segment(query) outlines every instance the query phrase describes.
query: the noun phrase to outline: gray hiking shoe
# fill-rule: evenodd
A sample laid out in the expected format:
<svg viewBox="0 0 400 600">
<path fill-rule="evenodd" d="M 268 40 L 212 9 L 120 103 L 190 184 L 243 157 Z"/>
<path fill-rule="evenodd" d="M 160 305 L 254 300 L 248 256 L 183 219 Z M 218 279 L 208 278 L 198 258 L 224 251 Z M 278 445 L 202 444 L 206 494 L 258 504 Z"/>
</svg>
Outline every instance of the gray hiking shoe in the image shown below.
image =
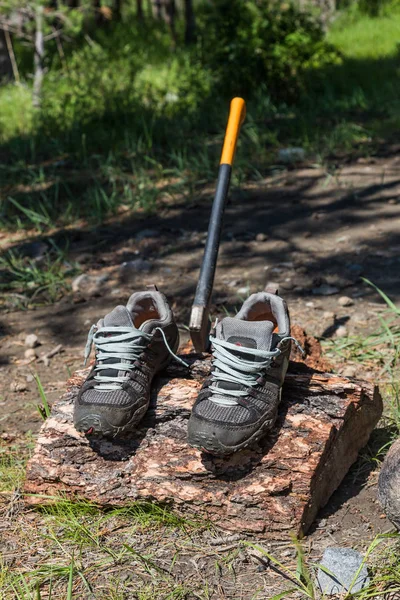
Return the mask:
<svg viewBox="0 0 400 600">
<path fill-rule="evenodd" d="M 261 292 L 250 296 L 244 303 L 239 313 L 233 318 L 227 317 L 217 324 L 214 337 L 210 337 L 212 345 L 212 361 L 210 375 L 205 381 L 192 410 L 188 427 L 188 440 L 191 445 L 207 452 L 217 455 L 227 455 L 246 447 L 259 439 L 274 425 L 281 396 L 281 389 L 288 367 L 291 344 L 289 314 L 285 301 L 278 296 L 265 292 Z"/>
<path fill-rule="evenodd" d="M 179 333 L 171 310 L 164 295 L 159 292 L 135 292 L 130 298 L 126 306 L 118 306 L 92 327 L 89 333 L 85 353 L 85 363 L 90 354 L 93 343 L 96 350 L 96 362 L 88 377 L 80 389 L 74 408 L 74 423 L 77 430 L 90 434 L 101 434 L 108 437 L 114 437 L 134 430 L 144 415 L 149 405 L 151 382 L 156 373 L 167 365 L 179 346 Z"/>
</svg>

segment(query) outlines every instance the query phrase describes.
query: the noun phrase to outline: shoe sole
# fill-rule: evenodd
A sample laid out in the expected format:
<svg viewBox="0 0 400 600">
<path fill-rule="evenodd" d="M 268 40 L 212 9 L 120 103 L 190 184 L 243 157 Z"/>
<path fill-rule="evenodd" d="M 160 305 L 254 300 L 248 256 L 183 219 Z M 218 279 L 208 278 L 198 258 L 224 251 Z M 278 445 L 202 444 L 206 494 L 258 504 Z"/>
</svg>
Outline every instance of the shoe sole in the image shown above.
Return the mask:
<svg viewBox="0 0 400 600">
<path fill-rule="evenodd" d="M 215 436 L 211 436 L 208 434 L 197 431 L 188 433 L 188 441 L 189 445 L 206 453 L 216 456 L 228 456 L 253 445 L 257 442 L 267 433 L 272 429 L 276 421 L 278 414 L 278 407 L 281 401 L 282 389 L 280 389 L 279 396 L 279 400 L 273 417 L 268 419 L 261 423 L 258 429 L 248 438 L 239 444 L 232 446 L 226 446 Z"/>
<path fill-rule="evenodd" d="M 147 402 L 138 408 L 127 424 L 120 426 L 113 425 L 102 415 L 93 413 L 87 415 L 74 424 L 76 430 L 81 432 L 89 436 L 100 436 L 108 438 L 114 438 L 121 437 L 136 430 L 138 425 L 143 418 L 148 409 L 150 402 L 150 392 L 149 392 Z M 172 359 L 169 355 L 165 362 L 161 364 L 159 368 L 154 373 L 149 383 L 149 390 L 150 390 L 154 377 L 160 372 L 168 366 Z M 179 336 L 176 342 L 172 349 L 175 354 L 179 346 Z"/>
</svg>

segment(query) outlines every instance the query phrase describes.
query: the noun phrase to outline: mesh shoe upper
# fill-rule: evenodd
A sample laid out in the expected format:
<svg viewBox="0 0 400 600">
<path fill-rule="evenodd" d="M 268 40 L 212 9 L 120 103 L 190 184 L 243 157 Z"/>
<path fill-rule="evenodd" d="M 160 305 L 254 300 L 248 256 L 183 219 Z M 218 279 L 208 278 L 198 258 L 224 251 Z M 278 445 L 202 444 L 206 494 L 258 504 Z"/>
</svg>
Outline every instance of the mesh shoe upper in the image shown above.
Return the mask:
<svg viewBox="0 0 400 600">
<path fill-rule="evenodd" d="M 210 377 L 206 380 L 191 413 L 196 417 L 209 421 L 217 422 L 227 427 L 234 427 L 250 425 L 276 411 L 280 388 L 287 366 L 282 364 L 283 353 L 287 358 L 290 348 L 290 340 L 284 339 L 290 336 L 289 318 L 286 306 L 282 299 L 272 294 L 262 293 L 254 295 L 247 299 L 239 313 L 234 318 L 226 317 L 216 326 L 213 348 L 213 359 Z M 218 360 L 218 339 L 226 342 L 227 358 L 220 364 Z M 256 366 L 260 362 L 260 370 L 252 376 L 246 375 L 246 371 L 251 370 L 250 361 Z M 230 374 L 230 360 L 229 353 L 240 360 L 233 363 L 233 374 L 227 377 L 223 372 Z M 233 390 L 242 394 L 237 396 L 231 396 Z M 244 368 L 239 364 L 244 361 Z"/>
<path fill-rule="evenodd" d="M 179 345 L 179 333 L 171 311 L 164 296 L 158 292 L 139 292 L 131 296 L 126 307 L 118 306 L 97 323 L 90 331 L 86 351 L 87 358 L 93 342 L 96 350 L 96 363 L 80 390 L 75 404 L 74 421 L 77 428 L 85 431 L 95 425 L 96 431 L 106 430 L 114 435 L 113 427 L 119 430 L 140 420 L 148 406 L 151 381 L 156 372 L 167 364 Z"/>
<path fill-rule="evenodd" d="M 232 343 L 238 347 L 237 356 L 242 355 L 251 360 L 251 355 L 244 354 L 242 349 L 249 348 L 270 351 L 274 324 L 269 321 L 258 321 L 252 322 L 242 321 L 236 318 L 226 317 L 216 328 L 216 338 Z M 248 408 L 238 403 L 230 405 L 218 403 L 218 399 L 224 399 L 224 389 L 233 389 L 247 391 L 247 387 L 241 383 L 225 382 L 221 381 L 214 384 L 220 391 L 209 394 L 209 381 L 202 390 L 206 397 L 202 400 L 201 392 L 195 410 L 196 414 L 211 420 L 215 420 L 236 425 L 241 424 L 246 424 L 252 417 Z M 257 391 L 252 398 L 253 408 L 258 409 L 260 416 L 265 409 L 266 396 L 275 391 L 276 383 L 265 382 L 264 386 L 257 386 Z M 254 361 L 258 359 L 253 356 Z"/>
</svg>

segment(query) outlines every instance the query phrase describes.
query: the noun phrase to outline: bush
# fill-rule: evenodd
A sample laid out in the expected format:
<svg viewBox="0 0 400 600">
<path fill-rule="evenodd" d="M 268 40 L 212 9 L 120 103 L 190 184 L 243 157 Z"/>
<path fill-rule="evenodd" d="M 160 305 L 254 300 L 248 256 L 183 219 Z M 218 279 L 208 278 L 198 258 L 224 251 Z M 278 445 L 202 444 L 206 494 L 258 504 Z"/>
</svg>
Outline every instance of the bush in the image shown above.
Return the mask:
<svg viewBox="0 0 400 600">
<path fill-rule="evenodd" d="M 309 70 L 340 62 L 340 58 L 335 48 L 326 42 L 321 24 L 318 20 L 309 14 L 301 11 L 293 4 L 280 2 L 275 0 L 263 0 L 257 4 L 248 0 L 218 0 L 206 7 L 201 20 L 203 65 L 213 71 L 217 86 L 227 96 L 242 94 L 247 97 L 264 85 L 272 97 L 280 101 L 293 100 L 302 88 L 305 73 Z"/>
</svg>

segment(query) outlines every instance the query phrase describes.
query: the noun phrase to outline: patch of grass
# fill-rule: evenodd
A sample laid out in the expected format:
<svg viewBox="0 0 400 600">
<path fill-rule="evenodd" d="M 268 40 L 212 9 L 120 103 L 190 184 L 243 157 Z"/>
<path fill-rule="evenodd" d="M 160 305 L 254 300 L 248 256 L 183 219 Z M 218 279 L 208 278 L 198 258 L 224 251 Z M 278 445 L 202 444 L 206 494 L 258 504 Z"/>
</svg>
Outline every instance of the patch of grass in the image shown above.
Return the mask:
<svg viewBox="0 0 400 600">
<path fill-rule="evenodd" d="M 37 303 L 53 302 L 61 297 L 70 287 L 68 278 L 78 272 L 77 266 L 68 262 L 67 257 L 67 252 L 60 249 L 53 242 L 51 250 L 42 257 L 36 260 L 9 250 L 0 257 L 0 271 L 2 278 L 0 285 L 0 293 L 12 292 L 17 294 L 25 307 Z"/>
<path fill-rule="evenodd" d="M 6 444 L 5 442 L 0 442 L 0 492 L 13 492 L 19 490 L 23 481 L 25 473 L 25 466 L 33 447 L 33 441 L 29 435 L 25 441 L 25 443 Z"/>
<path fill-rule="evenodd" d="M 400 310 L 384 292 L 367 279 L 363 280 L 378 292 L 386 304 L 387 309 L 379 318 L 379 326 L 377 330 L 367 335 L 350 336 L 345 338 L 326 341 L 322 343 L 328 351 L 339 356 L 344 359 L 362 364 L 364 369 L 369 367 L 377 372 L 377 379 L 384 394 L 387 416 L 391 423 L 400 431 L 400 387 L 399 383 L 400 365 Z"/>
<path fill-rule="evenodd" d="M 380 596 L 390 597 L 391 594 L 398 594 L 400 590 L 400 564 L 397 558 L 400 545 L 400 534 L 396 533 L 380 534 L 373 539 L 364 553 L 363 561 L 353 578 L 348 590 L 340 595 L 341 600 L 348 600 L 352 598 L 363 600 Z M 316 578 L 317 572 L 320 568 L 329 575 L 333 574 L 318 563 L 310 562 L 307 558 L 301 543 L 294 537 L 293 542 L 296 552 L 296 570 L 289 568 L 259 545 L 248 542 L 247 545 L 257 551 L 256 557 L 263 565 L 279 574 L 289 582 L 286 590 L 270 598 L 269 600 L 280 600 L 287 597 L 306 598 L 313 600 L 322 596 Z M 352 592 L 355 584 L 364 565 L 372 568 L 372 577 L 369 585 L 359 592 Z"/>
</svg>

